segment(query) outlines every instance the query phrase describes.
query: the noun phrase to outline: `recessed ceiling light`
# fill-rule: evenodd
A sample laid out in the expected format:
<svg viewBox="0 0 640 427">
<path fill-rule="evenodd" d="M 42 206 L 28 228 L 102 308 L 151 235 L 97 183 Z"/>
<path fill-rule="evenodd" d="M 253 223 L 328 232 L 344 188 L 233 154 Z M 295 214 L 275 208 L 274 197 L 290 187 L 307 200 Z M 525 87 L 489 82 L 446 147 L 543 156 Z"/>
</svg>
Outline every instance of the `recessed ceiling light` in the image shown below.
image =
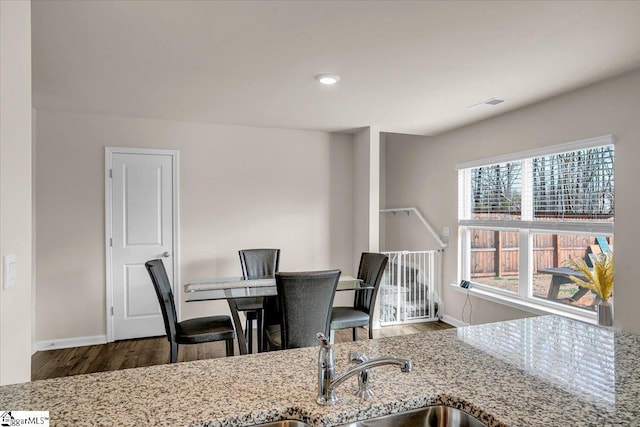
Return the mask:
<svg viewBox="0 0 640 427">
<path fill-rule="evenodd" d="M 494 106 L 504 102 L 504 99 L 492 98 L 487 100 L 486 100 L 474 105 L 467 107 L 470 109 L 478 111 L 487 107 Z"/>
<path fill-rule="evenodd" d="M 340 76 L 339 76 L 335 74 L 319 74 L 315 76 L 315 79 L 322 84 L 327 85 L 331 85 L 335 84 L 340 80 Z"/>
</svg>

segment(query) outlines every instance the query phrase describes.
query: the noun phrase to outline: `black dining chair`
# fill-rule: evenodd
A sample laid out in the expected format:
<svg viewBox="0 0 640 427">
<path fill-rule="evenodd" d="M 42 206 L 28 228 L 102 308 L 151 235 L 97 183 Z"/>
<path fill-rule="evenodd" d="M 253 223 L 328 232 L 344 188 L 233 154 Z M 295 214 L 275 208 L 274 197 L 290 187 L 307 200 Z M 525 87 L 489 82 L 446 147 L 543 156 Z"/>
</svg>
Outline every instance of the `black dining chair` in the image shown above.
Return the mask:
<svg viewBox="0 0 640 427">
<path fill-rule="evenodd" d="M 266 333 L 269 349 L 275 350 L 314 346 L 318 344 L 316 334 L 321 331 L 326 335 L 329 331 L 330 314 L 338 281 L 340 276 L 340 270 L 282 273 L 276 273 L 275 277 L 281 318 L 280 325 L 270 325 L 266 327 Z"/>
<path fill-rule="evenodd" d="M 269 277 L 273 277 L 279 268 L 279 263 L 280 249 L 245 249 L 239 251 L 239 254 L 243 278 L 248 279 L 257 279 Z M 262 298 L 238 298 L 231 301 L 231 305 L 235 304 L 236 310 L 244 312 L 246 319 L 244 332 L 249 354 L 253 352 L 253 341 L 252 337 L 253 321 L 256 321 L 256 325 L 258 341 L 258 350 L 261 352 L 264 346 L 263 341 L 263 307 L 266 301 Z M 274 296 L 270 301 L 267 296 L 267 304 L 275 304 Z"/>
<path fill-rule="evenodd" d="M 373 313 L 379 288 L 384 271 L 388 262 L 388 258 L 385 254 L 364 252 L 361 256 L 357 279 L 362 279 L 363 283 L 373 287 L 372 289 L 356 290 L 355 294 L 353 307 L 333 307 L 331 317 L 330 330 L 353 329 L 353 340 L 357 341 L 357 328 L 368 326 L 369 334 L 369 339 L 373 339 Z"/>
<path fill-rule="evenodd" d="M 153 283 L 163 316 L 167 337 L 170 344 L 170 363 L 177 362 L 179 344 L 195 344 L 226 340 L 226 356 L 234 356 L 234 347 L 235 331 L 230 317 L 225 315 L 202 317 L 190 319 L 178 322 L 172 289 L 162 260 L 156 259 L 144 263 Z"/>
</svg>

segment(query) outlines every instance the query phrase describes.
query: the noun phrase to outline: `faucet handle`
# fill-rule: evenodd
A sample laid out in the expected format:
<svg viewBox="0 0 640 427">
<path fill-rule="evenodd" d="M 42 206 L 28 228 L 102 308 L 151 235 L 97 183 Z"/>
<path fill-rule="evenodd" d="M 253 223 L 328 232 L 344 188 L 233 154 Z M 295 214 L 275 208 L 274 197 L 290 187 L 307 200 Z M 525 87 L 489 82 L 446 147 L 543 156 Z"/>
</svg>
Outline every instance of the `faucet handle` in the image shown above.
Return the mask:
<svg viewBox="0 0 640 427">
<path fill-rule="evenodd" d="M 368 361 L 369 360 L 367 356 L 364 353 L 356 351 L 350 351 L 348 355 L 349 357 L 349 361 L 352 362 L 358 362 L 363 363 Z"/>
<path fill-rule="evenodd" d="M 316 337 L 321 344 L 322 347 L 330 347 L 330 341 L 322 332 L 318 332 L 316 336 Z"/>
<path fill-rule="evenodd" d="M 358 375 L 358 387 L 354 394 L 357 397 L 361 398 L 365 400 L 369 400 L 373 399 L 375 395 L 372 389 L 369 385 L 370 374 L 369 369 L 363 369 Z M 362 352 L 354 351 L 350 351 L 348 356 L 350 362 L 363 363 L 368 362 L 369 358 Z"/>
<path fill-rule="evenodd" d="M 411 359 L 406 359 L 405 363 L 402 367 L 401 365 L 401 371 L 404 372 L 412 372 L 413 368 L 413 363 Z"/>
</svg>

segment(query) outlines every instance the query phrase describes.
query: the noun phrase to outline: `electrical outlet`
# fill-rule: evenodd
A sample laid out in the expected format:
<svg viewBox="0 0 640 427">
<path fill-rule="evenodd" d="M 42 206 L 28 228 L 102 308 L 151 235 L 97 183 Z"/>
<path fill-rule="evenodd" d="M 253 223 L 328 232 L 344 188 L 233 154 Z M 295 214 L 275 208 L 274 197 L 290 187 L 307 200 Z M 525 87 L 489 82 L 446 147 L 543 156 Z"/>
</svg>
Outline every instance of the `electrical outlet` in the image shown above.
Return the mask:
<svg viewBox="0 0 640 427">
<path fill-rule="evenodd" d="M 449 237 L 450 235 L 450 230 L 448 226 L 444 226 L 442 231 L 443 233 L 443 237 Z"/>
<path fill-rule="evenodd" d="M 14 287 L 16 282 L 16 255 L 4 255 L 3 258 L 3 276 L 2 281 L 3 285 L 3 289 L 6 289 Z"/>
</svg>

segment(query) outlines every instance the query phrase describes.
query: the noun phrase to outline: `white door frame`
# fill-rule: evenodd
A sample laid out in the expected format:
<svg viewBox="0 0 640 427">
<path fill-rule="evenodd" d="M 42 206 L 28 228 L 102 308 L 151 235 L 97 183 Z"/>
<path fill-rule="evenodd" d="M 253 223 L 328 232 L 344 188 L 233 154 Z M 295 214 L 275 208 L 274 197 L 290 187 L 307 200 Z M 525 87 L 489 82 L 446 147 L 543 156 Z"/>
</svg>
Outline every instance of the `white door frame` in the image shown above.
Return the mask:
<svg viewBox="0 0 640 427">
<path fill-rule="evenodd" d="M 179 204 L 179 151 L 174 149 L 157 149 L 114 147 L 105 147 L 105 230 L 106 278 L 106 308 L 107 342 L 114 342 L 113 311 L 113 293 L 112 250 L 111 244 L 112 234 L 112 182 L 111 175 L 113 154 L 154 154 L 171 156 L 173 171 L 172 184 L 173 202 L 173 249 L 172 253 L 173 271 L 173 278 L 170 278 L 176 300 L 177 316 L 180 320 L 180 302 L 182 298 L 182 290 L 180 286 L 179 261 Z"/>
</svg>

